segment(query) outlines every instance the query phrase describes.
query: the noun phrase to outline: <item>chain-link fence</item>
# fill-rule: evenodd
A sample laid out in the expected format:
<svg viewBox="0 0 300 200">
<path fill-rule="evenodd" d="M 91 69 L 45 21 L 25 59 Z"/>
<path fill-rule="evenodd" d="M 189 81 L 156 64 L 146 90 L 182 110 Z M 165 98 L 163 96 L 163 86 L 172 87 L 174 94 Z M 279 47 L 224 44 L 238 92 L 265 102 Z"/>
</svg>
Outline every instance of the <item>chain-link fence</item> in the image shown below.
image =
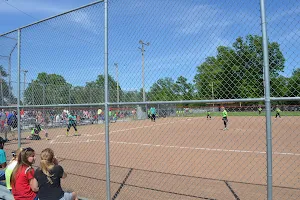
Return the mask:
<svg viewBox="0 0 300 200">
<path fill-rule="evenodd" d="M 300 59 L 299 18 L 300 3 L 296 0 L 264 2 L 260 1 L 250 2 L 229 0 L 221 1 L 137 1 L 110 1 L 96 2 L 41 21 L 0 36 L 0 89 L 2 113 L 0 119 L 5 123 L 1 128 L 2 136 L 9 139 L 4 148 L 7 152 L 15 150 L 20 146 L 33 148 L 37 154 L 34 168 L 39 167 L 41 150 L 51 147 L 68 176 L 62 183 L 64 191 L 76 191 L 81 198 L 94 199 L 258 199 L 300 199 L 299 167 L 300 89 Z M 19 113 L 16 125 L 10 123 L 15 110 Z"/>
</svg>

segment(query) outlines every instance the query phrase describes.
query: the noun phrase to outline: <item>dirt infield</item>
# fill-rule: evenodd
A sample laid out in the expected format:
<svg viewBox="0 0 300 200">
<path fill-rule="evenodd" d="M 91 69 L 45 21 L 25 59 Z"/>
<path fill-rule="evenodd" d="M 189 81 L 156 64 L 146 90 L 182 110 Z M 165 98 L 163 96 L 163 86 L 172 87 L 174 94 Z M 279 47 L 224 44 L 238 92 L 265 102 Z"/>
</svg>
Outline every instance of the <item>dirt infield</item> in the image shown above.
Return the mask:
<svg viewBox="0 0 300 200">
<path fill-rule="evenodd" d="M 266 178 L 266 144 L 265 117 L 229 117 L 229 130 L 223 131 L 223 123 L 220 116 L 207 121 L 205 117 L 181 118 L 159 118 L 155 123 L 148 120 L 110 123 L 110 134 L 111 194 L 113 199 L 204 199 L 222 199 L 226 200 L 235 199 L 267 199 Z M 69 175 L 63 182 L 64 189 L 77 191 L 79 195 L 91 199 L 106 199 L 105 140 L 105 128 L 103 124 L 96 124 L 77 127 L 82 136 L 65 136 L 66 128 L 48 129 L 50 140 L 32 141 L 22 140 L 22 146 L 32 146 L 38 154 L 46 147 L 53 148 L 61 164 Z M 273 199 L 300 199 L 300 193 L 300 153 L 299 149 L 300 137 L 299 133 L 300 127 L 300 117 L 283 117 L 272 121 L 273 139 Z M 18 146 L 16 141 L 7 142 L 5 147 L 7 151 L 13 150 Z M 39 162 L 39 154 L 37 156 L 36 166 Z M 25 137 L 28 133 L 23 133 L 21 137 Z"/>
</svg>

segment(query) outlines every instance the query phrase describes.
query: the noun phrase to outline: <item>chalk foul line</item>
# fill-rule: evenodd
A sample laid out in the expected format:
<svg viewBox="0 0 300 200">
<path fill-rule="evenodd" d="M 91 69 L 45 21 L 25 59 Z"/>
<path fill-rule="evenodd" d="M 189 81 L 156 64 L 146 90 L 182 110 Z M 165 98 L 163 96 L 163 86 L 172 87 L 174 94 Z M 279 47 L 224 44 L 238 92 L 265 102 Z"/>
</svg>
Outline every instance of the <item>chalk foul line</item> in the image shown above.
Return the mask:
<svg viewBox="0 0 300 200">
<path fill-rule="evenodd" d="M 182 149 L 191 150 L 196 150 L 211 151 L 224 152 L 243 153 L 265 154 L 267 153 L 264 151 L 257 151 L 241 150 L 221 149 L 213 148 L 193 147 L 186 147 L 170 145 L 149 144 L 137 143 L 127 142 L 111 141 L 110 142 L 110 143 L 126 145 L 136 145 L 150 147 L 170 148 Z M 54 141 L 50 144 L 61 144 L 80 143 L 99 142 L 105 143 L 105 140 L 96 140 L 86 139 L 88 140 L 74 141 L 70 142 L 72 141 L 58 142 Z M 300 154 L 296 153 L 276 152 L 271 153 L 274 155 L 281 155 L 296 156 L 300 156 Z"/>
</svg>

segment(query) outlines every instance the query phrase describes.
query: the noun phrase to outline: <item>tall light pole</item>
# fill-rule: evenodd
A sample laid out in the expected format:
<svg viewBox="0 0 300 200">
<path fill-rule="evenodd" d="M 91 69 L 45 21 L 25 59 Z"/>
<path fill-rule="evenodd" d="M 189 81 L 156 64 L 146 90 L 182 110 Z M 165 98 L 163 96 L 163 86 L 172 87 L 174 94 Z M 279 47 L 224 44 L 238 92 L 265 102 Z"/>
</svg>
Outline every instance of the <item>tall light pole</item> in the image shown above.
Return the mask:
<svg viewBox="0 0 300 200">
<path fill-rule="evenodd" d="M 4 99 L 3 90 L 3 86 L 2 81 L 3 83 L 2 74 L 2 70 L 0 71 L 0 75 L 1 89 L 1 104 L 3 107 L 4 103 Z"/>
<path fill-rule="evenodd" d="M 9 98 L 11 101 L 11 95 L 12 97 L 11 92 L 12 94 L 11 78 L 11 58 L 14 51 L 18 45 L 18 42 L 17 42 L 11 51 L 9 56 L 8 65 L 8 76 L 9 92 Z"/>
<path fill-rule="evenodd" d="M 138 49 L 141 49 L 142 55 L 142 81 L 143 97 L 143 102 L 147 101 L 146 100 L 145 89 L 145 82 L 144 84 L 145 80 L 144 67 L 144 51 L 145 53 L 144 45 L 145 45 L 149 46 L 150 44 L 149 42 L 145 43 L 141 40 L 139 42 L 142 46 L 143 47 Z"/>
<path fill-rule="evenodd" d="M 214 88 L 214 82 L 211 83 L 212 91 L 211 89 L 212 95 L 212 99 L 214 99 L 214 91 L 213 86 Z M 214 108 L 214 104 L 213 102 L 213 106 Z"/>
<path fill-rule="evenodd" d="M 114 63 L 114 64 L 116 68 L 116 75 L 117 89 L 117 103 L 119 103 L 119 89 L 118 76 L 118 63 Z"/>
<path fill-rule="evenodd" d="M 26 73 L 29 71 L 27 70 L 21 70 L 24 74 L 24 79 L 23 92 L 23 103 L 24 105 L 25 95 L 26 81 Z"/>
<path fill-rule="evenodd" d="M 4 105 L 4 101 L 3 88 L 3 82 L 2 71 L 4 71 L 2 66 L 0 66 L 1 67 L 0 74 L 1 89 L 1 105 L 3 106 Z M 9 66 L 10 64 L 10 57 L 6 56 L 4 56 L 0 55 L 0 57 L 7 58 L 9 58 Z M 10 93 L 9 94 L 9 100 L 10 98 Z M 8 74 L 6 74 L 10 76 L 9 77 L 11 76 Z M 10 91 L 10 89 L 8 90 Z"/>
</svg>

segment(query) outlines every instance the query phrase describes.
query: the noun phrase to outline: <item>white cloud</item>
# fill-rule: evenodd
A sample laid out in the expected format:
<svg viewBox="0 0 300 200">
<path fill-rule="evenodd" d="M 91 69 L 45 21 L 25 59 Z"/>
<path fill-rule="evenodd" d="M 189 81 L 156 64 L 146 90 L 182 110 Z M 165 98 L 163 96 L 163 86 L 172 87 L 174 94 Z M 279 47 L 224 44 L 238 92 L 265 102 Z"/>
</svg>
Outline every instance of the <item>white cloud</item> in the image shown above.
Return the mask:
<svg viewBox="0 0 300 200">
<path fill-rule="evenodd" d="M 86 30 L 87 31 L 91 32 L 95 34 L 98 34 L 99 30 L 97 28 L 99 25 L 96 24 L 96 22 L 93 22 L 92 17 L 87 12 L 83 11 L 77 11 L 76 14 L 70 15 L 70 19 L 71 21 L 77 23 L 75 24 L 79 24 L 80 28 L 82 28 Z"/>
<path fill-rule="evenodd" d="M 94 0 L 82 0 L 74 2 L 73 0 L 71 1 L 66 0 L 66 1 L 34 0 L 23 0 L 21 1 L 8 1 L 7 3 L 2 1 L 0 3 L 0 19 L 2 15 L 8 18 L 15 18 L 21 15 L 27 15 L 27 18 L 31 16 L 31 21 L 20 19 L 20 21 L 25 22 L 18 26 L 23 26 L 30 23 L 43 19 L 57 15 L 67 11 L 89 3 Z M 68 20 L 71 21 L 70 25 L 75 24 L 79 24 L 78 28 L 79 27 L 94 33 L 95 35 L 99 31 L 94 27 L 97 27 L 93 21 L 91 16 L 83 10 L 80 10 L 68 15 Z M 54 28 L 57 26 L 56 21 L 51 21 Z"/>
</svg>

